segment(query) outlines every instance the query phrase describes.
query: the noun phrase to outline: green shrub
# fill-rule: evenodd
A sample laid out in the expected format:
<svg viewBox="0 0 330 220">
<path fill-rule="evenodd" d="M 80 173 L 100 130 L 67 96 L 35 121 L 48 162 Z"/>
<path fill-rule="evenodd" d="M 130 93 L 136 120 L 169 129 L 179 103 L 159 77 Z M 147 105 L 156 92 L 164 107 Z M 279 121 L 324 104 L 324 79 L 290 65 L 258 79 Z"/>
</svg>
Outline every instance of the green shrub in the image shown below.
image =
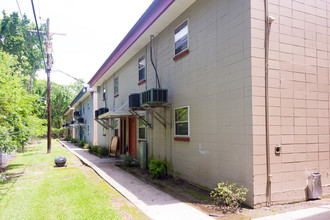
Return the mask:
<svg viewBox="0 0 330 220">
<path fill-rule="evenodd" d="M 230 212 L 234 212 L 237 210 L 241 203 L 245 201 L 246 199 L 245 197 L 248 191 L 248 189 L 243 187 L 239 187 L 234 183 L 230 184 L 222 182 L 220 182 L 214 190 L 210 192 L 210 197 L 214 199 L 214 204 L 219 204 L 221 208 L 224 213 L 229 211 Z"/>
<path fill-rule="evenodd" d="M 123 157 L 124 165 L 128 167 L 136 166 L 138 165 L 138 161 L 134 156 L 130 155 L 124 155 Z"/>
<path fill-rule="evenodd" d="M 98 146 L 97 145 L 93 145 L 92 147 L 91 145 L 91 151 L 96 152 L 97 152 Z"/>
<path fill-rule="evenodd" d="M 97 148 L 97 152 L 99 156 L 106 156 L 108 151 L 107 150 L 106 148 L 100 146 L 98 147 Z"/>
<path fill-rule="evenodd" d="M 70 139 L 72 143 L 77 143 L 77 140 L 73 138 Z"/>
<path fill-rule="evenodd" d="M 85 143 L 83 147 L 83 149 L 90 149 L 90 145 L 87 143 Z"/>
<path fill-rule="evenodd" d="M 52 130 L 51 134 L 52 138 L 56 139 L 61 138 L 63 138 L 65 133 L 66 133 L 66 128 L 58 128 L 60 129 L 56 128 L 52 128 Z"/>
<path fill-rule="evenodd" d="M 85 144 L 85 143 L 82 139 L 79 143 L 79 144 L 82 148 Z"/>
<path fill-rule="evenodd" d="M 165 167 L 164 163 L 161 160 L 157 159 L 153 159 L 155 160 L 151 160 L 149 164 L 149 172 L 151 175 L 153 179 L 157 179 L 163 176 L 166 170 Z"/>
</svg>

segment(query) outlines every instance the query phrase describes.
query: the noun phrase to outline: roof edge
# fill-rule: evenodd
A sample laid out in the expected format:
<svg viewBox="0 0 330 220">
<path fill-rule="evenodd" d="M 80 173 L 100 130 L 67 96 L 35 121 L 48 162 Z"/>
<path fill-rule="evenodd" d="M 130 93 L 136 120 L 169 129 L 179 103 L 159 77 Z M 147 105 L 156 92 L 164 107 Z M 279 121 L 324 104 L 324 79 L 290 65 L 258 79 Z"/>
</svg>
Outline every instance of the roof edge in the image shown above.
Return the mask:
<svg viewBox="0 0 330 220">
<path fill-rule="evenodd" d="M 111 54 L 106 60 L 103 64 L 90 80 L 88 83 L 91 87 L 114 65 L 117 61 L 135 42 L 167 9 L 175 0 L 155 0 L 149 7 L 125 37 Z"/>
</svg>

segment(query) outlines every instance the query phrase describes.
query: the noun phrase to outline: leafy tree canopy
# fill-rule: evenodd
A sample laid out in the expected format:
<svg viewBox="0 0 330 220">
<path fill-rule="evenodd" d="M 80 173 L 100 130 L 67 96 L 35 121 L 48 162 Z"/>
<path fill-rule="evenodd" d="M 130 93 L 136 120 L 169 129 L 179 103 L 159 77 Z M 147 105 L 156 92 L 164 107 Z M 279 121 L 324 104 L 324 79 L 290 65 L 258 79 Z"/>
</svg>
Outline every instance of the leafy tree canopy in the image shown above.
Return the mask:
<svg viewBox="0 0 330 220">
<path fill-rule="evenodd" d="M 28 93 L 22 86 L 22 79 L 18 70 L 17 65 L 18 62 L 15 56 L 12 56 L 0 50 L 0 123 L 0 146 L 6 150 L 12 150 L 16 147 L 25 145 L 31 135 L 41 135 L 45 133 L 45 127 L 42 125 L 46 122 L 33 114 L 36 110 L 36 96 Z"/>
</svg>

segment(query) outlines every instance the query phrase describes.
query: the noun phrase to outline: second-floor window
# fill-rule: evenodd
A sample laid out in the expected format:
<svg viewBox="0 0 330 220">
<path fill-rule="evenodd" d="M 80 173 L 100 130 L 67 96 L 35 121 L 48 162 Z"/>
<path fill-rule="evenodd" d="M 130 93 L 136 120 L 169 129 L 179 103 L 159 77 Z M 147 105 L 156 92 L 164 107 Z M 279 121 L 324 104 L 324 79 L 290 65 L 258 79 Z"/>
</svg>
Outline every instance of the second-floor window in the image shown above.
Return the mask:
<svg viewBox="0 0 330 220">
<path fill-rule="evenodd" d="M 119 82 L 118 77 L 115 77 L 114 80 L 114 95 L 120 94 L 119 93 Z"/>
<path fill-rule="evenodd" d="M 138 63 L 138 70 L 139 76 L 138 74 L 139 80 L 140 83 L 142 81 L 145 80 L 146 76 L 145 63 L 145 55 L 143 55 L 143 56 L 139 58 Z"/>
<path fill-rule="evenodd" d="M 188 30 L 188 19 L 187 19 L 175 29 L 175 36 L 174 34 L 175 40 L 175 55 L 177 55 L 189 48 Z"/>
</svg>

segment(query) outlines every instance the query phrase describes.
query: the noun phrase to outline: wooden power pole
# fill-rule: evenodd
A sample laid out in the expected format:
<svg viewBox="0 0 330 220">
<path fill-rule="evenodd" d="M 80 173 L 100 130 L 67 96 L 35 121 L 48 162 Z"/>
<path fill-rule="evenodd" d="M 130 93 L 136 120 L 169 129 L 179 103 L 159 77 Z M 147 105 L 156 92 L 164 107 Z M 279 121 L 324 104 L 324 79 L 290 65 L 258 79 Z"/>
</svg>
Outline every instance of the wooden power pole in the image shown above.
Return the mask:
<svg viewBox="0 0 330 220">
<path fill-rule="evenodd" d="M 51 99 L 50 92 L 51 88 L 50 83 L 50 76 L 51 68 L 50 59 L 51 49 L 50 44 L 49 25 L 49 18 L 47 18 L 47 40 L 46 44 L 47 60 L 46 72 L 47 74 L 47 109 L 48 121 L 47 140 L 47 153 L 51 153 Z"/>
</svg>

